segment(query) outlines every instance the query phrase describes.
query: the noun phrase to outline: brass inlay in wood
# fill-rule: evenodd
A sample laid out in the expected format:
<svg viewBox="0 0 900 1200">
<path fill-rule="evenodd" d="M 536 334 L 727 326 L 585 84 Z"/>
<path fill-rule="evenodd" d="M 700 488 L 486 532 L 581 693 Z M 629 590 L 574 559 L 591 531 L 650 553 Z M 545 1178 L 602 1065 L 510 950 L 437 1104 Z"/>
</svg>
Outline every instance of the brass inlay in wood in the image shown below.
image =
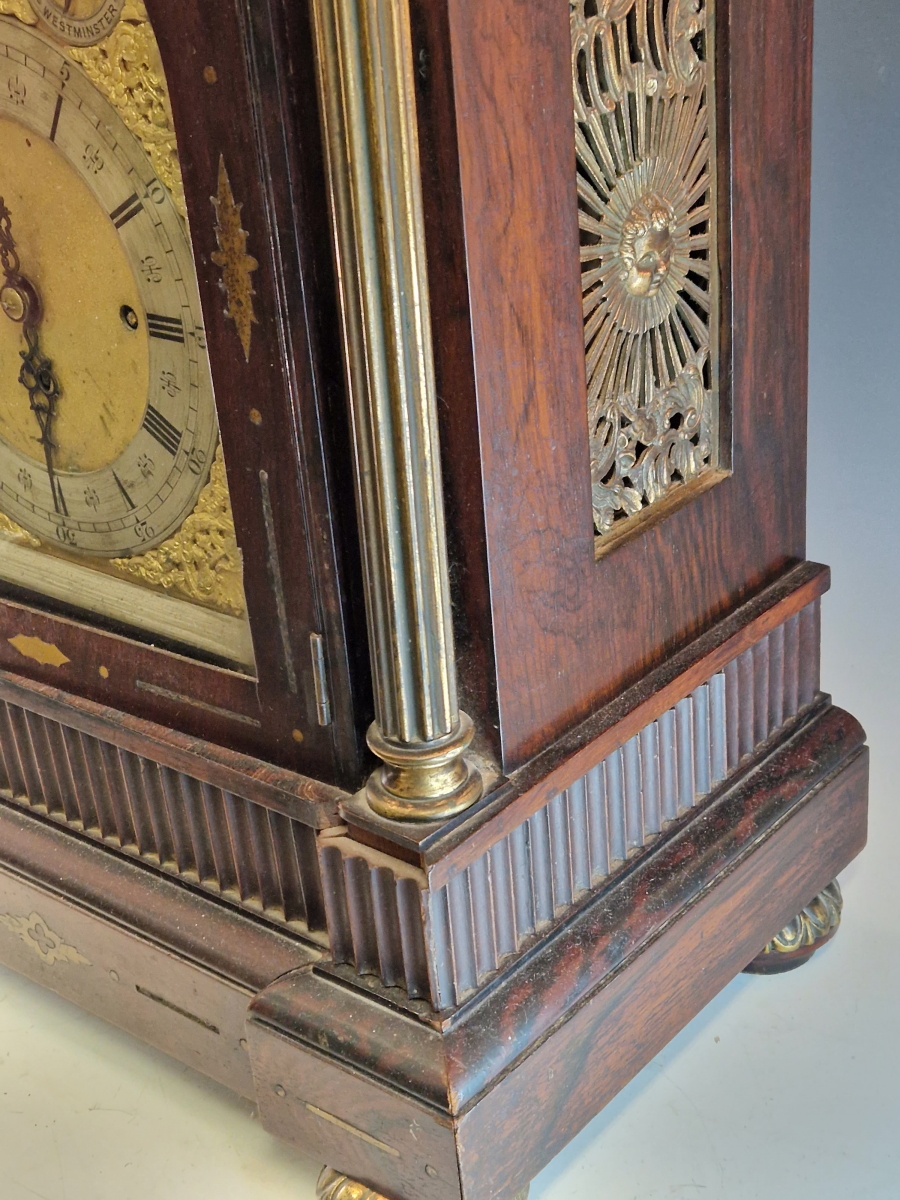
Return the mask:
<svg viewBox="0 0 900 1200">
<path fill-rule="evenodd" d="M 0 924 L 15 934 L 45 962 L 50 965 L 60 962 L 89 966 L 93 964 L 75 948 L 65 943 L 61 937 L 50 929 L 45 920 L 35 911 L 28 916 L 14 916 L 10 914 L 0 914 Z"/>
<path fill-rule="evenodd" d="M 9 643 L 22 655 L 35 661 L 42 665 L 62 666 L 71 660 L 55 645 L 45 642 L 38 637 L 19 634 L 14 637 L 8 639 Z"/>
<path fill-rule="evenodd" d="M 305 1102 L 305 1108 L 314 1115 L 357 1137 L 378 1149 L 395 1157 L 400 1157 L 399 1151 L 360 1129 L 321 1109 L 310 1103 Z"/>
<path fill-rule="evenodd" d="M 217 221 L 215 230 L 219 250 L 211 254 L 212 261 L 222 270 L 221 285 L 226 294 L 228 305 L 225 315 L 235 322 L 246 360 L 249 360 L 252 325 L 258 322 L 254 312 L 252 298 L 255 294 L 252 284 L 252 274 L 258 267 L 258 261 L 246 252 L 247 232 L 241 226 L 241 204 L 235 202 L 223 155 L 220 155 L 218 177 L 217 195 L 213 200 Z"/>
</svg>

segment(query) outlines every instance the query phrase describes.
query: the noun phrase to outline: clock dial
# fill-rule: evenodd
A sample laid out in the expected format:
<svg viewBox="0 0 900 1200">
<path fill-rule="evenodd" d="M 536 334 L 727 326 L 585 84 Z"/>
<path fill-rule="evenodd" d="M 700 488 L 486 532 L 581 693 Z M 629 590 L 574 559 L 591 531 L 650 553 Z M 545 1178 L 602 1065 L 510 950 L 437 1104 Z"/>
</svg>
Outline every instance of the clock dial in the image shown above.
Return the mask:
<svg viewBox="0 0 900 1200">
<path fill-rule="evenodd" d="M 5 210 L 1 245 L 12 246 L 16 269 L 11 274 L 7 249 L 0 301 L 0 510 L 38 536 L 75 554 L 120 558 L 144 551 L 174 533 L 191 511 L 208 474 L 217 441 L 214 404 L 189 246 L 183 222 L 140 145 L 107 102 L 49 42 L 27 27 L 0 25 L 0 190 Z M 36 362 L 45 363 L 57 388 L 52 403 L 31 387 Z M 36 296 L 39 319 L 23 315 L 29 290 Z"/>
</svg>

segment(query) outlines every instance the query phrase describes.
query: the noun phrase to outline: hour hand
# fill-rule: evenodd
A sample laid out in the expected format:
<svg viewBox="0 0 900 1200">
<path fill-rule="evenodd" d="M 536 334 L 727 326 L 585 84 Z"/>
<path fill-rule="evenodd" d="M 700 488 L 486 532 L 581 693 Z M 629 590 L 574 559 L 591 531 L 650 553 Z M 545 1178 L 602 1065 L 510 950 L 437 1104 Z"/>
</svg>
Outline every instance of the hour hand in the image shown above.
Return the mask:
<svg viewBox="0 0 900 1200">
<path fill-rule="evenodd" d="M 52 439 L 53 423 L 56 413 L 56 407 L 60 394 L 60 388 L 50 360 L 42 353 L 37 328 L 25 327 L 27 350 L 20 353 L 23 361 L 18 380 L 28 392 L 31 409 L 34 413 L 40 429 L 39 442 L 43 448 L 55 509 L 60 514 L 66 515 L 65 503 L 53 468 L 53 452 L 55 445 Z"/>
<path fill-rule="evenodd" d="M 66 515 L 65 503 L 53 467 L 53 426 L 60 389 L 51 361 L 41 350 L 39 335 L 42 307 L 39 291 L 21 271 L 18 251 L 12 234 L 11 215 L 4 201 L 0 197 L 0 264 L 4 277 L 0 293 L 0 307 L 10 319 L 22 325 L 27 349 L 21 352 L 22 364 L 19 374 L 19 381 L 28 393 L 30 405 L 40 428 L 39 442 L 43 448 L 55 509 L 59 514 Z"/>
</svg>

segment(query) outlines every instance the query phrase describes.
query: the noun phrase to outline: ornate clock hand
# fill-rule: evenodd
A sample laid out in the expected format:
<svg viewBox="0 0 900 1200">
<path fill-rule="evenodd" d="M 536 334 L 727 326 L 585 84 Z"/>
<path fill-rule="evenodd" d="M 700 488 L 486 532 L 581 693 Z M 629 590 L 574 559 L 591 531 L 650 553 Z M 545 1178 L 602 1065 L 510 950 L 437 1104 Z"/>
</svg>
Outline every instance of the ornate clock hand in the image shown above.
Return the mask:
<svg viewBox="0 0 900 1200">
<path fill-rule="evenodd" d="M 19 374 L 19 381 L 28 391 L 31 408 L 39 424 L 41 435 L 38 440 L 44 450 L 47 471 L 56 512 L 62 515 L 68 515 L 60 485 L 55 475 L 52 457 L 55 444 L 52 439 L 52 426 L 60 393 L 60 389 L 50 361 L 41 351 L 37 329 L 27 325 L 24 330 L 28 351 L 21 353 L 23 364 Z"/>
<path fill-rule="evenodd" d="M 52 430 L 57 404 L 61 391 L 50 360 L 42 352 L 39 339 L 39 326 L 42 315 L 42 306 L 39 293 L 31 281 L 21 273 L 19 256 L 11 229 L 11 213 L 0 196 L 0 263 L 5 278 L 0 295 L 0 306 L 11 320 L 22 324 L 27 350 L 19 353 L 23 361 L 18 380 L 28 392 L 30 404 L 40 427 L 39 443 L 43 448 L 55 511 L 62 515 L 67 515 L 64 498 L 54 470 Z"/>
</svg>

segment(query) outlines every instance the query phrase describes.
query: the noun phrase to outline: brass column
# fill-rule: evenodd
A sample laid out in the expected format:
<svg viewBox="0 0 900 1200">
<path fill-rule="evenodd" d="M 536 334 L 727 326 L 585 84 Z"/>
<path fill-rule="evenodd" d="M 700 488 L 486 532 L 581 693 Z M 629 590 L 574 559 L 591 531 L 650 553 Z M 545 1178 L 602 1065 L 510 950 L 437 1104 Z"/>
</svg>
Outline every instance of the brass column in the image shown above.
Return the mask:
<svg viewBox="0 0 900 1200">
<path fill-rule="evenodd" d="M 367 735 L 370 748 L 384 761 L 367 783 L 368 802 L 380 814 L 399 819 L 436 819 L 464 810 L 481 796 L 483 781 L 464 753 L 472 737 L 472 722 L 458 707 L 440 467 L 415 105 L 412 48 L 407 0 L 312 0 L 316 36 L 320 99 L 325 132 L 355 452 L 357 502 L 362 533 L 367 616 L 377 716 Z"/>
</svg>

